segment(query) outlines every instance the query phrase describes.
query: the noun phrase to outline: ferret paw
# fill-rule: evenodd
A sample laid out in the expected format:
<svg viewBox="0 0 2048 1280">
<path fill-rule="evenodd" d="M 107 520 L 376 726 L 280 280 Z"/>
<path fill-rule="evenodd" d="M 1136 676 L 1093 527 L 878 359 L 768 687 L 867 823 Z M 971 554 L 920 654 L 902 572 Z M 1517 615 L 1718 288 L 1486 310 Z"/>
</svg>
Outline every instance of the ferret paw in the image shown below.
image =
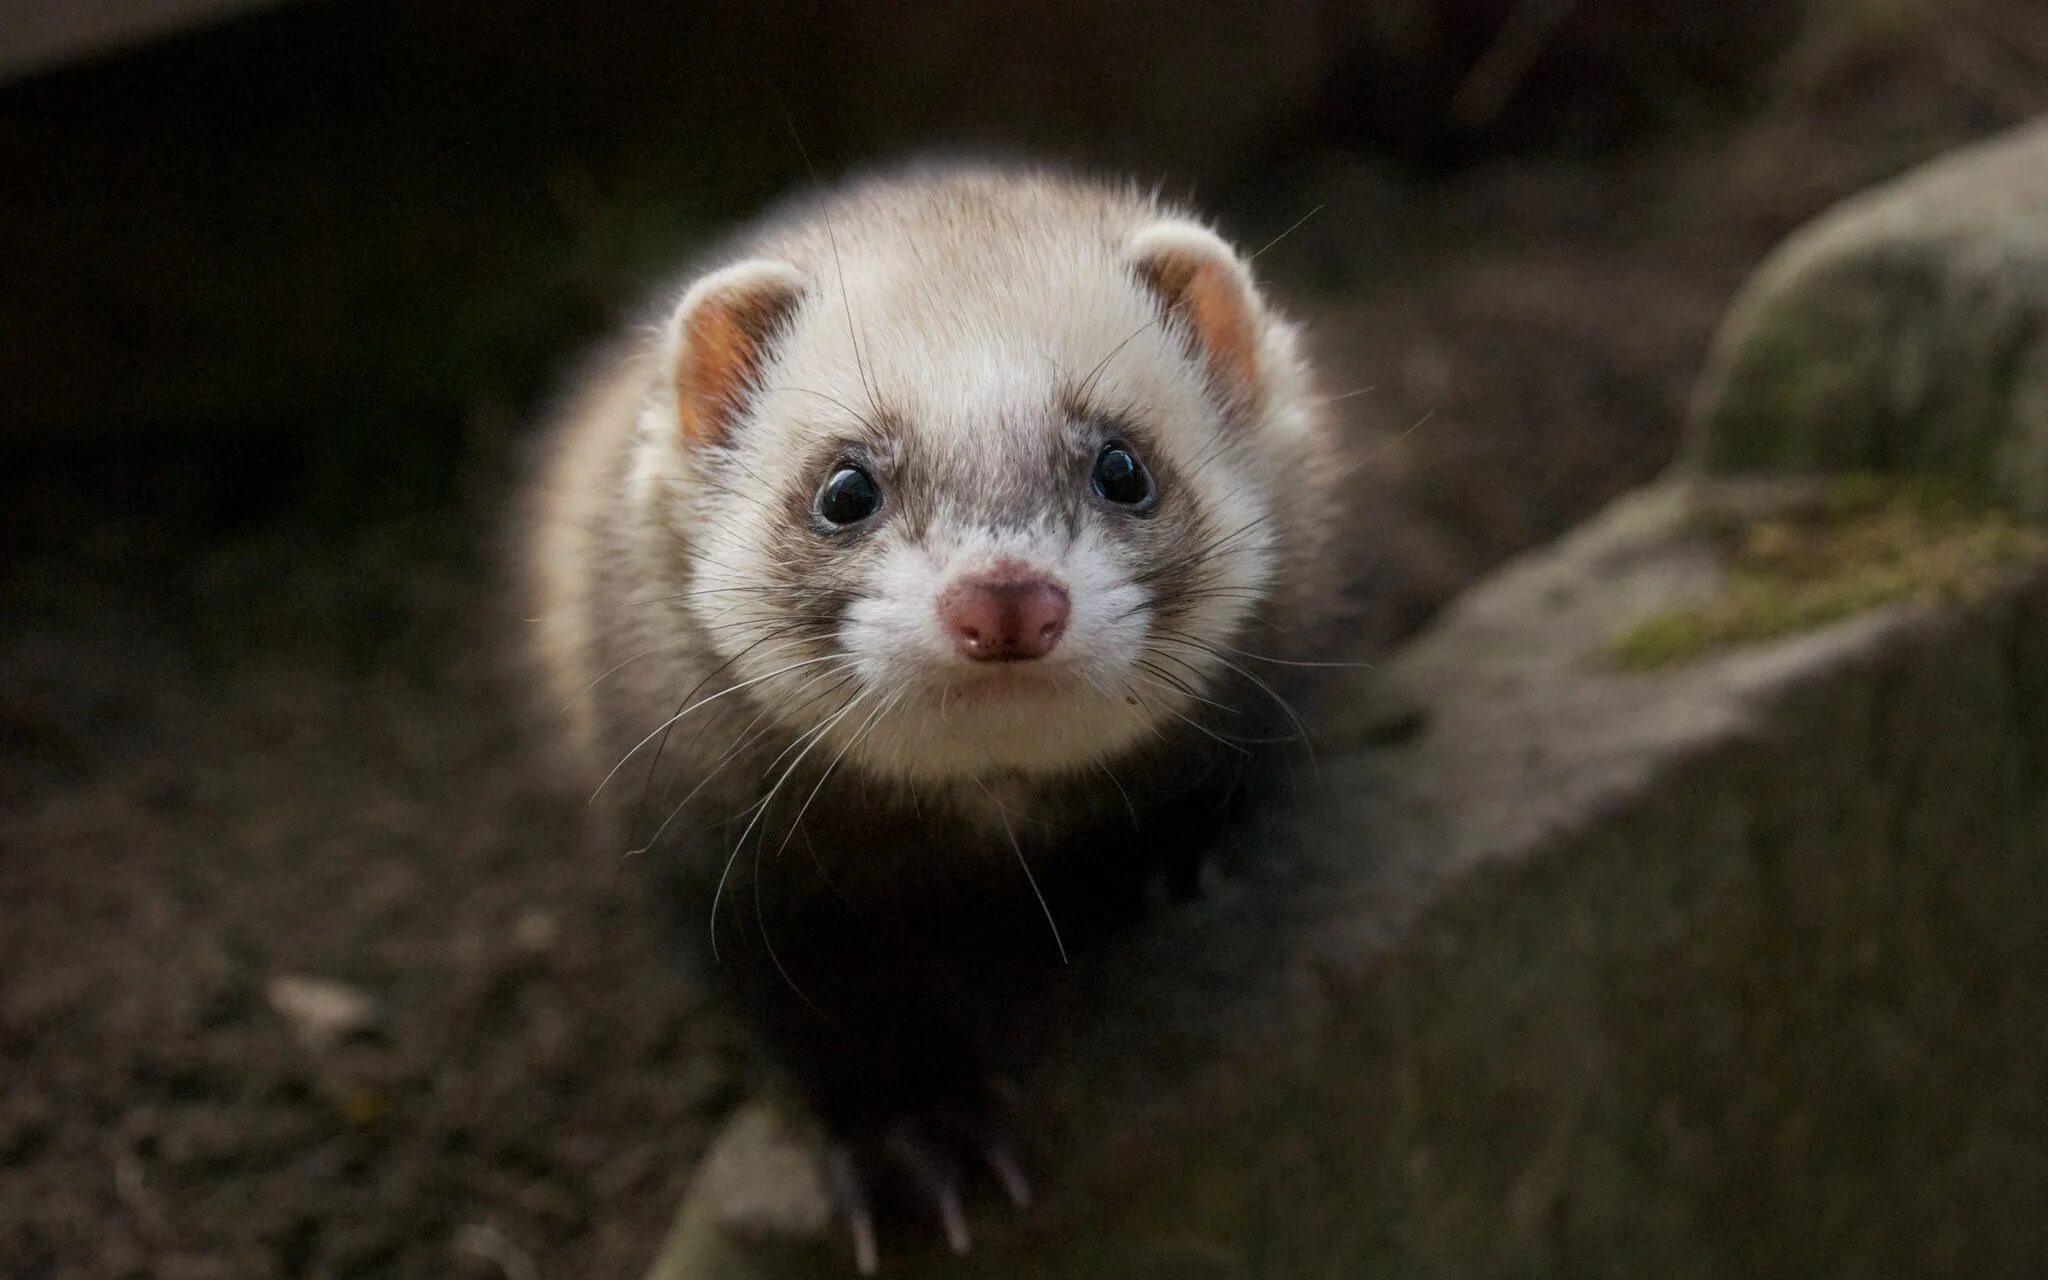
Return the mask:
<svg viewBox="0 0 2048 1280">
<path fill-rule="evenodd" d="M 877 1204 L 933 1221 L 950 1251 L 962 1257 L 973 1248 L 965 1207 L 969 1197 L 991 1183 L 1018 1212 L 1030 1208 L 1034 1192 L 1013 1143 L 988 1127 L 924 1117 L 903 1118 L 875 1135 L 856 1140 L 831 1140 L 825 1147 L 825 1172 L 850 1240 L 859 1274 L 875 1275 L 881 1267 L 877 1225 Z"/>
</svg>

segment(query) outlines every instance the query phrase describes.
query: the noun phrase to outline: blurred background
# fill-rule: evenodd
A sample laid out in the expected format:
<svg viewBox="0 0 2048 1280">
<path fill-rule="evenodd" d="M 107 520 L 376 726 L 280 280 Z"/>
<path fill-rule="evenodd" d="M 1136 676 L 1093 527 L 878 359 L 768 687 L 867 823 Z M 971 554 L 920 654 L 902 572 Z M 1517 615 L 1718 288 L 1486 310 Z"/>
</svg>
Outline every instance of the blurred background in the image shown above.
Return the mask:
<svg viewBox="0 0 2048 1280">
<path fill-rule="evenodd" d="M 503 655 L 518 626 L 498 574 L 510 486 L 548 390 L 704 238 L 810 180 L 796 140 L 829 178 L 905 151 L 985 149 L 1058 157 L 1158 180 L 1213 213 L 1314 332 L 1330 389 L 1381 442 L 1361 498 L 1387 513 L 1386 631 L 1404 634 L 1487 567 L 1557 533 L 1670 462 L 1707 338 L 1736 286 L 1779 238 L 1838 199 L 1930 156 L 2048 109 L 2048 11 L 2029 0 L 1131 0 L 547 4 L 536 0 L 0 0 L 0 1034 L 0 1276 L 629 1276 L 645 1263 L 733 1086 L 733 1049 L 695 1021 L 612 858 L 576 843 L 576 803 L 534 770 L 508 701 Z"/>
</svg>

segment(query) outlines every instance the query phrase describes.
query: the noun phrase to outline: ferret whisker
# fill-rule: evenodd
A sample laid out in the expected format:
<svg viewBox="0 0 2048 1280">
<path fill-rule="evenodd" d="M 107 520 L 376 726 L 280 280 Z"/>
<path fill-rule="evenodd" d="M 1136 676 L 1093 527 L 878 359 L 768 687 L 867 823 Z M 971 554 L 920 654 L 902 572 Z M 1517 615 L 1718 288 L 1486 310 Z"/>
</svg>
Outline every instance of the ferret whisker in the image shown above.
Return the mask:
<svg viewBox="0 0 2048 1280">
<path fill-rule="evenodd" d="M 792 822 L 777 853 L 778 859 L 791 838 L 801 830 L 802 821 L 812 802 L 848 753 L 858 748 L 872 732 L 874 728 L 901 704 L 904 692 L 900 690 L 884 699 L 843 748 L 824 772 Z M 818 854 L 807 832 L 804 838 L 814 864 L 828 880 L 831 874 Z"/>
<path fill-rule="evenodd" d="M 1195 692 L 1193 686 L 1188 685 L 1185 679 L 1161 668 L 1149 657 L 1141 657 L 1134 660 L 1132 665 L 1136 669 L 1150 673 L 1185 695 L 1191 695 Z M 1149 648 L 1146 652 L 1162 658 L 1167 656 Z"/>
<path fill-rule="evenodd" d="M 858 673 L 849 666 L 833 666 L 809 675 L 794 687 L 770 702 L 765 703 L 711 763 L 721 769 L 734 760 L 749 746 L 773 732 L 778 722 L 789 722 L 808 712 L 819 703 L 831 698 L 859 680 Z"/>
<path fill-rule="evenodd" d="M 1219 708 L 1229 714 L 1238 714 L 1236 709 L 1188 694 L 1182 687 L 1172 682 L 1152 676 L 1142 674 L 1136 677 L 1139 682 L 1177 694 L 1192 701 Z"/>
<path fill-rule="evenodd" d="M 852 308 L 851 295 L 846 286 L 845 275 L 834 223 L 828 213 L 823 220 L 833 258 L 835 272 L 858 374 L 870 407 L 878 418 L 883 414 L 867 371 L 858 329 Z M 789 120 L 790 131 L 814 186 L 820 186 L 817 173 L 808 152 L 794 126 L 794 121 Z"/>
<path fill-rule="evenodd" d="M 1120 797 L 1129 819 L 1133 832 L 1140 830 L 1140 821 L 1136 807 L 1127 789 L 1111 768 L 1106 760 L 1098 757 L 1093 761 L 1098 770 L 1103 773 Z"/>
<path fill-rule="evenodd" d="M 772 712 L 796 711 L 820 699 L 829 697 L 859 677 L 852 673 L 829 670 L 808 679 L 791 694 L 783 707 L 764 707 L 741 731 L 717 759 L 709 763 L 705 774 L 677 803 L 645 842 L 628 852 L 629 856 L 647 852 L 695 797 L 731 764 L 749 746 L 772 733 L 776 725 L 771 721 L 765 724 Z M 794 703 L 796 694 L 836 675 L 839 680 L 816 694 L 799 706 Z"/>
<path fill-rule="evenodd" d="M 881 429 L 876 419 L 864 413 L 837 397 L 813 388 L 788 384 L 783 384 L 778 388 L 809 395 L 825 400 L 839 408 L 871 433 L 879 433 Z"/>
<path fill-rule="evenodd" d="M 623 602 L 621 608 L 634 608 L 692 598 L 705 595 L 728 593 L 759 589 L 750 586 L 737 585 L 722 587 L 704 588 Z"/>
<path fill-rule="evenodd" d="M 745 605 L 733 605 L 723 609 L 700 628 L 708 633 L 760 626 L 760 619 L 752 617 L 729 621 L 725 620 L 725 615 Z M 818 626 L 835 625 L 841 620 L 834 615 L 793 613 L 789 614 L 776 613 L 770 616 L 791 624 L 792 629 L 803 626 Z"/>
<path fill-rule="evenodd" d="M 1212 598 L 1243 600 L 1255 606 L 1268 603 L 1269 593 L 1254 587 L 1225 587 L 1219 588 L 1197 587 L 1174 593 L 1170 599 L 1144 599 L 1113 615 L 1118 622 L 1142 614 L 1158 615 L 1181 612 L 1189 604 Z"/>
<path fill-rule="evenodd" d="M 1117 696 L 1129 699 L 1143 709 L 1149 711 L 1156 705 L 1144 696 L 1135 684 L 1125 683 Z M 1156 740 L 1166 743 L 1167 739 L 1159 724 L 1155 720 L 1148 718 L 1143 726 Z"/>
<path fill-rule="evenodd" d="M 1204 672 L 1194 664 L 1179 656 L 1159 649 L 1148 646 L 1145 651 L 1151 658 L 1163 662 L 1170 662 L 1187 672 L 1187 679 L 1199 686 L 1209 684 L 1209 673 Z M 1232 708 L 1234 712 L 1240 709 Z"/>
<path fill-rule="evenodd" d="M 1254 262 L 1265 253 L 1286 239 L 1325 208 L 1326 204 L 1318 204 L 1283 231 L 1274 237 L 1258 250 L 1251 254 L 1246 260 L 1247 265 Z"/>
<path fill-rule="evenodd" d="M 1155 317 L 1133 331 L 1111 349 L 1084 378 L 1082 384 L 1072 392 L 1071 400 L 1086 405 L 1093 393 L 1097 383 L 1106 371 L 1111 361 L 1139 336 L 1162 323 L 1161 318 Z"/>
<path fill-rule="evenodd" d="M 686 635 L 665 643 L 648 647 L 613 665 L 583 687 L 574 698 L 562 706 L 559 714 L 565 715 L 596 690 L 599 685 L 625 667 L 654 654 L 673 649 L 691 642 L 691 638 Z"/>
<path fill-rule="evenodd" d="M 707 494 L 730 498 L 765 511 L 774 509 L 765 495 L 773 490 L 748 490 L 735 487 L 724 478 L 709 474 L 701 474 L 694 478 L 692 495 L 700 499 Z M 749 478 L 759 483 L 761 477 L 750 468 L 745 467 L 735 456 L 728 465 L 739 466 Z"/>
<path fill-rule="evenodd" d="M 1048 925 L 1062 964 L 1070 965 L 1069 955 L 1049 903 L 1041 889 L 1017 838 L 1006 808 L 978 775 L 973 779 L 995 808 L 1007 840 Z"/>
<path fill-rule="evenodd" d="M 644 811 L 646 800 L 646 790 L 650 787 L 658 769 L 660 756 L 668 741 L 666 733 L 652 761 L 651 759 L 647 776 L 643 782 L 643 792 L 636 809 L 631 829 L 638 829 L 640 813 Z M 798 686 L 799 690 L 808 688 L 821 681 L 830 679 L 835 675 L 842 674 L 839 668 L 827 665 L 823 670 L 805 678 Z M 705 733 L 710 727 L 710 720 L 699 724 L 693 737 L 693 742 L 701 742 Z M 743 734 L 762 718 L 773 705 L 772 703 L 756 715 L 741 732 Z M 665 786 L 663 796 L 664 804 L 667 799 L 667 787 Z M 667 826 L 667 819 L 663 819 L 662 827 Z M 672 809 L 670 817 L 675 815 Z"/>
<path fill-rule="evenodd" d="M 893 705 L 892 701 L 886 699 L 878 703 L 870 715 L 841 748 L 824 770 L 796 814 L 776 852 L 778 859 L 785 850 L 813 802 L 829 781 L 833 773 L 851 750 L 864 738 L 876 719 Z"/>
<path fill-rule="evenodd" d="M 760 854 L 766 838 L 766 828 L 762 827 L 762 837 L 755 843 L 753 896 L 757 926 L 764 948 L 785 984 L 826 1023 L 836 1026 L 836 1022 L 805 993 L 789 972 L 773 943 L 768 925 L 765 906 L 766 895 L 760 871 Z M 799 755 L 772 788 L 755 819 L 756 823 L 766 814 L 774 796 L 801 763 L 803 756 Z M 871 690 L 864 690 L 826 726 L 827 731 L 870 694 Z M 744 830 L 734 852 L 734 857 L 744 845 L 747 837 Z M 715 955 L 716 904 L 714 900 L 712 923 Z M 823 733 L 813 743 L 823 740 Z M 796 820 L 801 823 L 801 809 Z"/>
<path fill-rule="evenodd" d="M 1162 634 L 1160 638 L 1167 643 L 1180 644 L 1207 654 L 1222 665 L 1257 687 L 1281 709 L 1292 723 L 1300 740 L 1309 753 L 1314 768 L 1314 744 L 1306 722 L 1296 709 L 1264 680 L 1219 652 L 1211 644 L 1181 633 L 1171 636 Z"/>
<path fill-rule="evenodd" d="M 779 640 L 788 634 L 790 628 L 775 628 L 746 646 L 737 653 L 716 665 L 699 680 L 678 702 L 678 714 L 709 682 L 763 645 Z M 648 795 L 665 753 L 674 722 L 661 729 L 661 738 L 650 761 L 627 828 L 628 832 L 637 829 L 647 803 Z M 784 646 L 778 644 L 768 652 L 779 653 L 784 651 Z"/>
<path fill-rule="evenodd" d="M 1255 673 L 1233 662 L 1222 647 L 1211 641 L 1205 640 L 1186 632 L 1161 630 L 1158 638 L 1165 643 L 1176 644 L 1205 654 L 1221 665 L 1262 690 L 1280 706 L 1299 727 L 1304 722 L 1294 708 Z"/>
<path fill-rule="evenodd" d="M 808 730 L 770 764 L 770 771 L 791 749 L 801 748 L 756 805 L 751 806 L 752 816 L 742 831 L 727 859 L 712 898 L 710 913 L 710 947 L 715 961 L 720 959 L 717 938 L 717 915 L 722 893 L 733 866 L 749 837 L 759 824 L 781 788 L 810 752 L 838 722 L 873 691 L 865 688 L 820 724 Z M 758 860 L 755 879 L 757 905 L 759 896 Z"/>
<path fill-rule="evenodd" d="M 1148 660 L 1140 659 L 1133 665 L 1148 674 L 1151 681 L 1178 693 L 1191 701 L 1212 707 L 1231 715 L 1241 714 L 1239 709 L 1200 694 L 1184 679 L 1164 670 Z"/>
<path fill-rule="evenodd" d="M 840 655 L 832 654 L 801 661 L 729 686 L 692 704 L 669 718 L 644 737 L 619 760 L 600 782 L 591 797 L 592 802 L 616 774 L 620 768 L 659 734 L 692 712 L 730 694 L 794 670 L 822 662 L 840 660 Z"/>
<path fill-rule="evenodd" d="M 1239 741 L 1228 737 L 1173 707 L 1162 702 L 1157 704 L 1158 709 L 1179 720 L 1228 749 L 1241 755 L 1251 754 Z"/>
<path fill-rule="evenodd" d="M 1260 588 L 1239 586 L 1196 587 L 1176 594 L 1173 603 L 1180 605 L 1195 601 L 1210 599 L 1235 599 L 1261 603 L 1267 601 L 1270 593 Z"/>
<path fill-rule="evenodd" d="M 798 734 L 773 757 L 762 770 L 763 779 L 772 773 L 795 753 L 800 759 L 807 740 L 829 728 L 832 721 L 854 703 L 868 694 L 872 689 L 862 687 L 850 698 L 823 716 L 820 723 L 811 725 Z M 758 820 L 766 804 L 772 797 L 774 788 L 771 788 L 731 817 L 732 822 L 746 816 Z"/>
<path fill-rule="evenodd" d="M 1361 456 L 1352 463 L 1353 471 L 1359 470 L 1377 460 L 1401 444 L 1434 418 L 1437 411 L 1433 409 L 1424 412 L 1421 417 L 1401 432 L 1381 443 L 1378 448 Z"/>
<path fill-rule="evenodd" d="M 1205 543 L 1164 564 L 1152 567 L 1143 573 L 1132 576 L 1132 581 L 1142 586 L 1212 558 L 1236 539 L 1242 537 L 1273 519 L 1275 514 L 1270 511 L 1245 522 L 1236 528 Z"/>
<path fill-rule="evenodd" d="M 1211 445 L 1190 464 L 1187 469 L 1191 474 L 1200 473 L 1225 452 L 1237 444 L 1231 432 L 1225 430 L 1217 432 Z"/>
<path fill-rule="evenodd" d="M 735 467 L 761 488 L 760 492 L 766 493 L 775 491 L 769 482 L 744 461 L 738 451 L 725 446 L 713 450 L 720 464 Z"/>
<path fill-rule="evenodd" d="M 1236 600 L 1255 606 L 1267 604 L 1271 594 L 1257 587 L 1199 587 L 1174 593 L 1169 601 L 1146 600 L 1128 608 L 1116 615 L 1119 620 L 1146 613 L 1163 613 L 1162 604 L 1170 605 L 1173 613 L 1185 612 L 1186 606 L 1211 599 Z M 1263 619 L 1248 616 L 1247 620 L 1269 626 Z"/>
<path fill-rule="evenodd" d="M 1283 659 L 1253 652 L 1215 641 L 1207 642 L 1231 654 L 1250 660 L 1283 667 L 1309 669 L 1375 669 L 1376 664 L 1362 661 L 1315 661 Z"/>
</svg>

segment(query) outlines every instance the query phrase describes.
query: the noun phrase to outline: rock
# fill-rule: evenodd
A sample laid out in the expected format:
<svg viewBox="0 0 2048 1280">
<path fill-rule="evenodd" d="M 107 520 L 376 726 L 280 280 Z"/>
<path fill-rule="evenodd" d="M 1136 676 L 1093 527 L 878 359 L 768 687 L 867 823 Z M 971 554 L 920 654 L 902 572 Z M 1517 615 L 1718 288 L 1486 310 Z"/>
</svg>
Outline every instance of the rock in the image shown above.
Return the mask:
<svg viewBox="0 0 2048 1280">
<path fill-rule="evenodd" d="M 1690 454 L 1694 463 L 1712 470 L 1911 470 L 1952 478 L 2033 518 L 2048 516 L 2048 123 L 2038 123 L 1931 164 L 1842 206 L 1790 240 L 1750 283 L 1717 338 L 1696 407 Z"/>
<path fill-rule="evenodd" d="M 698 1169 L 687 1203 L 647 1280 L 705 1280 L 756 1275 L 825 1277 L 852 1271 L 850 1253 L 842 1262 L 820 1246 L 831 1228 L 833 1207 L 812 1145 L 768 1104 L 750 1104 L 734 1114 Z"/>
<path fill-rule="evenodd" d="M 475 1275 L 481 1280 L 538 1280 L 539 1273 L 529 1254 L 507 1235 L 490 1224 L 470 1223 L 457 1228 L 451 1238 L 451 1248 L 464 1274 Z"/>
<path fill-rule="evenodd" d="M 2028 1276 L 2048 1248 L 2048 936 L 2048 557 L 2030 540 L 1965 597 L 1902 597 L 1816 628 L 1708 648 L 1642 672 L 1622 668 L 1615 640 L 1663 611 L 1712 605 L 1750 531 L 1828 507 L 1827 486 L 1700 479 L 1649 490 L 1479 586 L 1386 668 L 1371 707 L 1416 704 L 1413 732 L 1395 745 L 1325 754 L 1314 794 L 1257 840 L 1278 847 L 1199 902 L 1158 912 L 1121 951 L 1076 967 L 1071 1034 L 1023 1089 L 1053 1158 L 1040 1205 L 1022 1218 L 985 1211 L 966 1262 L 884 1238 L 887 1274 L 907 1278 L 1035 1275 L 1047 1280 L 1421 1275 Z M 771 1247 L 757 1239 L 793 1177 L 788 1132 L 750 1112 L 726 1132 L 652 1274 L 662 1280 L 847 1276 L 851 1257 L 808 1198 Z"/>
<path fill-rule="evenodd" d="M 330 979 L 295 975 L 283 975 L 273 978 L 265 991 L 269 1005 L 291 1023 L 294 1033 L 308 1048 L 321 1049 L 372 1028 L 379 1016 L 379 1006 L 371 996 L 355 988 Z"/>
<path fill-rule="evenodd" d="M 513 941 L 520 950 L 529 954 L 541 954 L 553 950 L 559 941 L 561 933 L 560 922 L 554 913 L 538 908 L 523 911 L 513 925 Z"/>
<path fill-rule="evenodd" d="M 12 1092 L 0 1098 L 0 1168 L 24 1166 L 47 1146 L 55 1131 L 55 1111 L 44 1098 L 26 1092 Z"/>
</svg>

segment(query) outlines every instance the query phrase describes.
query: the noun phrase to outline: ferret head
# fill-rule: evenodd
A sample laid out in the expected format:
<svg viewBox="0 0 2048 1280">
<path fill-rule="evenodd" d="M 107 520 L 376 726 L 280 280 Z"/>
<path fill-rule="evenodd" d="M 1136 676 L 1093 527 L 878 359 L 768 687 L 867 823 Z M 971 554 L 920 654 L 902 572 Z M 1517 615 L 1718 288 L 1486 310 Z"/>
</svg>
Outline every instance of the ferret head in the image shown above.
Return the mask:
<svg viewBox="0 0 2048 1280">
<path fill-rule="evenodd" d="M 642 420 L 635 484 L 677 557 L 664 571 L 685 607 L 762 721 L 796 734 L 814 759 L 915 785 L 1090 769 L 1163 732 L 1231 732 L 1220 685 L 1279 570 L 1290 495 L 1323 482 L 1310 460 L 1308 396 L 1291 329 L 1262 302 L 1243 259 L 1211 230 L 1144 197 L 1047 178 L 981 173 L 867 187 L 768 233 L 689 288 L 666 327 L 663 388 Z"/>
</svg>

